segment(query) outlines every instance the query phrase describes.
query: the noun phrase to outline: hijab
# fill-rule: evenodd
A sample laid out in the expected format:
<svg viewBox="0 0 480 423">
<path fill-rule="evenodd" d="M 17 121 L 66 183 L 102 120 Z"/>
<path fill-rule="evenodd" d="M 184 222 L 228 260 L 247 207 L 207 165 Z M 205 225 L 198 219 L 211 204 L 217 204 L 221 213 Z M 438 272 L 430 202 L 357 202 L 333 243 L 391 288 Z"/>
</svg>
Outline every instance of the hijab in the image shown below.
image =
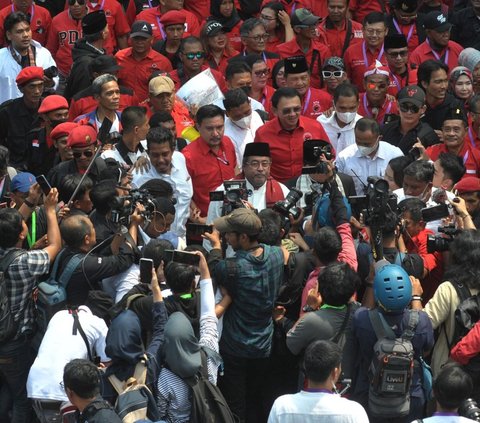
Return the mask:
<svg viewBox="0 0 480 423">
<path fill-rule="evenodd" d="M 227 33 L 232 31 L 232 30 L 238 23 L 241 19 L 234 5 L 233 10 L 231 16 L 227 18 L 220 13 L 220 6 L 223 0 L 211 0 L 211 4 L 210 9 L 211 16 L 206 21 L 215 20 L 221 23 L 223 27 L 223 30 Z"/>
</svg>

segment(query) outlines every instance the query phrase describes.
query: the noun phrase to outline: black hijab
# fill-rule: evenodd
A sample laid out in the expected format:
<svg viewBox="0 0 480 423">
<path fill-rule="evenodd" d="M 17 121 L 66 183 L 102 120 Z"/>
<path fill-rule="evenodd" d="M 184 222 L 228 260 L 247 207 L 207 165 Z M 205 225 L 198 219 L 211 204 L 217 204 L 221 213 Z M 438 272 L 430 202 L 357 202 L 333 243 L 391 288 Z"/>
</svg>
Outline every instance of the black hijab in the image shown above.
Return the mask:
<svg viewBox="0 0 480 423">
<path fill-rule="evenodd" d="M 241 20 L 235 7 L 233 9 L 231 16 L 228 18 L 224 16 L 220 13 L 220 6 L 223 0 L 211 0 L 211 4 L 210 9 L 211 16 L 206 21 L 215 20 L 221 23 L 223 27 L 223 29 L 226 33 L 230 32 L 238 23 Z"/>
</svg>

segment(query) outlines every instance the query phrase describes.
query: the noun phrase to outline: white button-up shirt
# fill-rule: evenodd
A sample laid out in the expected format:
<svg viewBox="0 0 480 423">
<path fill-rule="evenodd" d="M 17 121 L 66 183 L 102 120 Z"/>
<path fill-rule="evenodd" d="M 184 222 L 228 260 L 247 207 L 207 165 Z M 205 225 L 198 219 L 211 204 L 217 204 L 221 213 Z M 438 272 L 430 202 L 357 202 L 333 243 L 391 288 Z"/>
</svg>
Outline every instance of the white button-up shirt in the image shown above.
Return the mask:
<svg viewBox="0 0 480 423">
<path fill-rule="evenodd" d="M 185 158 L 181 153 L 174 151 L 172 158 L 172 166 L 170 174 L 163 174 L 159 173 L 152 165 L 148 171 L 143 173 L 136 171 L 133 175 L 132 185 L 139 188 L 146 182 L 152 179 L 161 179 L 171 184 L 175 197 L 177 201 L 175 206 L 176 212 L 174 221 L 171 227 L 172 232 L 180 237 L 184 237 L 186 233 L 186 223 L 190 212 L 189 208 L 191 199 L 193 194 L 193 190 L 191 178 L 187 170 Z"/>
<path fill-rule="evenodd" d="M 352 176 L 354 182 L 357 195 L 364 195 L 364 189 L 367 184 L 367 178 L 370 176 L 384 177 L 386 168 L 390 160 L 396 157 L 404 155 L 399 148 L 381 140 L 376 153 L 374 157 L 366 156 L 362 156 L 356 144 L 350 145 L 337 155 L 336 164 L 339 172 Z"/>
<path fill-rule="evenodd" d="M 130 166 L 124 159 L 118 150 L 117 150 L 115 144 L 112 149 L 104 151 L 101 155 L 102 159 L 112 158 L 122 165 Z M 139 149 L 135 152 L 128 152 L 128 157 L 133 165 L 139 157 L 148 157 L 146 150 L 146 141 L 140 141 L 143 148 L 143 152 Z"/>
<path fill-rule="evenodd" d="M 357 121 L 363 117 L 357 113 L 353 121 L 344 127 L 340 127 L 335 117 L 335 112 L 329 118 L 324 115 L 320 115 L 317 119 L 318 122 L 321 123 L 330 140 L 331 143 L 334 147 L 337 155 L 347 147 L 351 145 L 355 144 L 355 136 L 354 129 Z"/>
<path fill-rule="evenodd" d="M 245 129 L 241 128 L 231 121 L 231 119 L 227 117 L 225 120 L 225 124 L 224 135 L 229 137 L 232 141 L 234 145 L 237 159 L 237 164 L 241 166 L 243 159 L 243 155 L 245 148 L 246 144 L 253 143 L 256 131 L 259 127 L 263 125 L 263 122 L 259 115 L 256 111 L 252 110 L 252 120 L 249 129 Z"/>
</svg>

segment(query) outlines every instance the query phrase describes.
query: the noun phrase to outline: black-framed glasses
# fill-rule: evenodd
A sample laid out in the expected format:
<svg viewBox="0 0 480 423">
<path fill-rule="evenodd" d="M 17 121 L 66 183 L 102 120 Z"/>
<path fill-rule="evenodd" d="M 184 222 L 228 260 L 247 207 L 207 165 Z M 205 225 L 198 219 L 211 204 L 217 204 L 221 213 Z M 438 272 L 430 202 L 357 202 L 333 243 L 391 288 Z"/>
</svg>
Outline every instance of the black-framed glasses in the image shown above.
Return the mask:
<svg viewBox="0 0 480 423">
<path fill-rule="evenodd" d="M 270 69 L 266 68 L 268 69 L 259 70 L 254 72 L 254 73 L 257 77 L 268 76 L 270 73 Z"/>
<path fill-rule="evenodd" d="M 91 150 L 87 150 L 85 151 L 74 151 L 73 153 L 73 157 L 77 159 L 79 159 L 83 156 L 82 155 L 87 158 L 91 158 L 93 156 L 94 152 Z"/>
<path fill-rule="evenodd" d="M 342 78 L 345 73 L 345 71 L 341 71 L 322 71 L 322 74 L 323 78 L 327 78 L 326 79 L 334 77 L 337 78 Z"/>
<path fill-rule="evenodd" d="M 186 58 L 189 60 L 193 60 L 194 58 L 201 59 L 205 57 L 205 53 L 203 52 L 194 52 L 190 53 L 185 53 Z"/>
<path fill-rule="evenodd" d="M 399 57 L 403 58 L 407 57 L 408 53 L 408 50 L 404 50 L 404 51 L 391 52 L 387 52 L 387 55 L 393 58 Z"/>
<path fill-rule="evenodd" d="M 266 16 L 268 15 L 261 14 L 260 17 L 262 20 L 271 21 L 277 20 L 276 19 L 276 17 Z"/>
<path fill-rule="evenodd" d="M 252 39 L 257 42 L 264 41 L 268 40 L 269 36 L 269 34 L 267 33 L 263 34 L 261 34 L 254 36 L 249 36 L 244 38 L 248 38 Z"/>
<path fill-rule="evenodd" d="M 75 3 L 78 3 L 80 5 L 85 5 L 86 1 L 87 0 L 68 0 L 68 4 L 71 6 L 75 5 Z"/>
<path fill-rule="evenodd" d="M 413 104 L 406 104 L 404 103 L 399 105 L 400 110 L 405 113 L 409 112 L 414 113 L 418 113 L 419 111 L 419 107 Z"/>
</svg>

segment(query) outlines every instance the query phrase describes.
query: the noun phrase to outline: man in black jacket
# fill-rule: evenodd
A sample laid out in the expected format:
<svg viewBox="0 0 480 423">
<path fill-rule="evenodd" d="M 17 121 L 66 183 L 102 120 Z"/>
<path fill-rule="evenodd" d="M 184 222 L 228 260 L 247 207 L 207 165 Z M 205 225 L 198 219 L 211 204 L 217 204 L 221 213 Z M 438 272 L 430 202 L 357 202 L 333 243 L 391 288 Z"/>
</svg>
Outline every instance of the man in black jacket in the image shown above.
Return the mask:
<svg viewBox="0 0 480 423">
<path fill-rule="evenodd" d="M 454 13 L 450 21 L 453 25 L 451 39 L 460 44 L 465 48 L 470 47 L 480 50 L 480 1 L 476 0 L 469 0 L 470 5 L 467 7 Z"/>
</svg>

